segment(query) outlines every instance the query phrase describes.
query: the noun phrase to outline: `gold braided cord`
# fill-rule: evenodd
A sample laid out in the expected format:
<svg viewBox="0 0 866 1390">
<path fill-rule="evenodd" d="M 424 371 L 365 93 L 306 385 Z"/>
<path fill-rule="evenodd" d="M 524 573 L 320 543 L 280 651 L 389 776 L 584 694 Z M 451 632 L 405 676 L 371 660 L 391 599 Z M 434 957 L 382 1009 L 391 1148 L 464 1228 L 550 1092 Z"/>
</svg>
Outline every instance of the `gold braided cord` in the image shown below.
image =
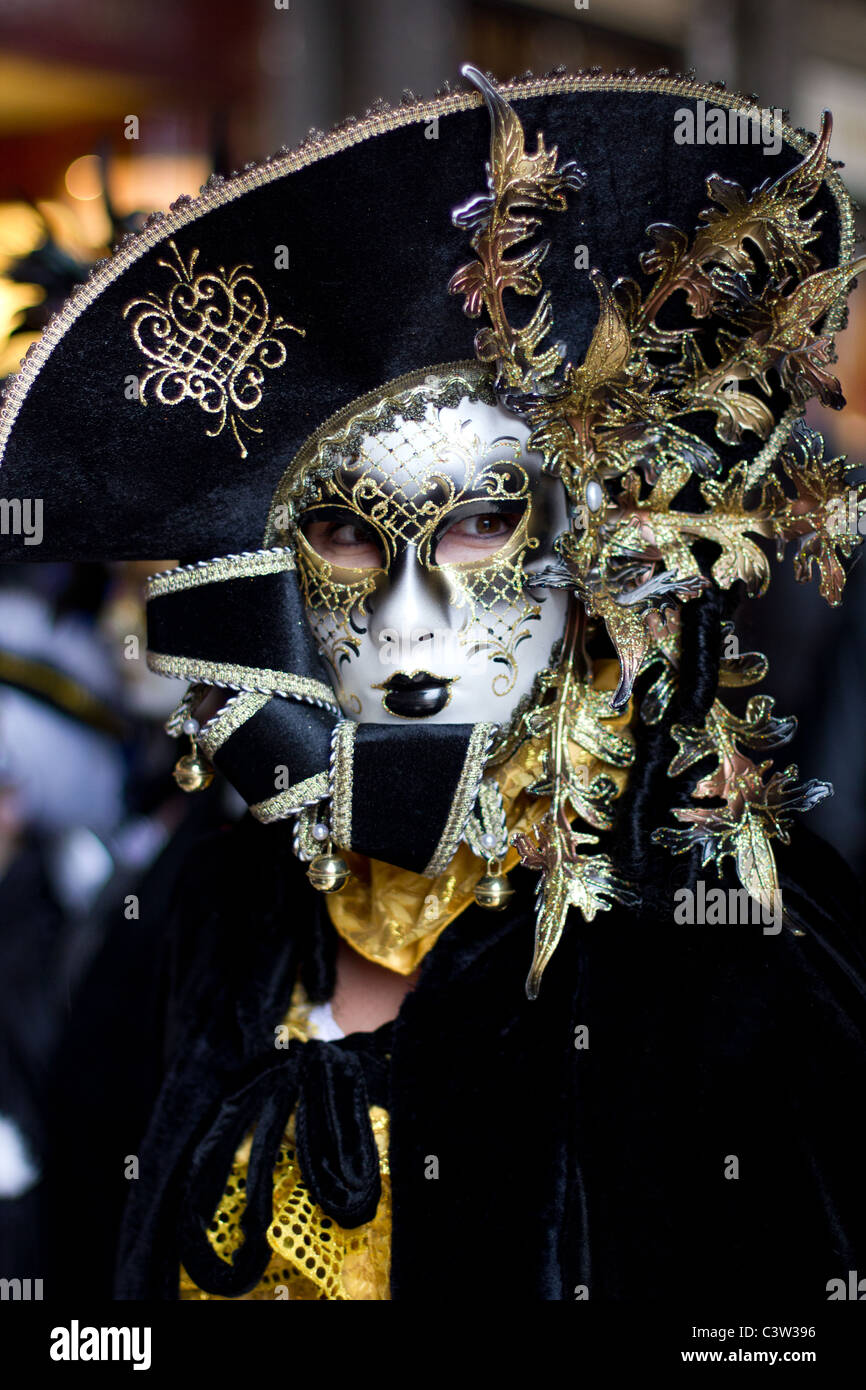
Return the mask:
<svg viewBox="0 0 866 1390">
<path fill-rule="evenodd" d="M 425 878 L 435 878 L 445 870 L 455 854 L 474 804 L 483 774 L 488 750 L 498 725 L 491 722 L 479 722 L 473 727 L 463 764 L 447 820 L 438 844 L 423 873 Z"/>
<path fill-rule="evenodd" d="M 240 727 L 261 710 L 274 697 L 258 692 L 243 692 L 231 700 L 204 726 L 196 737 L 196 742 L 201 751 L 212 760 L 214 755 Z"/>
<path fill-rule="evenodd" d="M 355 739 L 358 726 L 353 720 L 343 720 L 336 728 L 333 737 L 330 776 L 330 791 L 332 802 L 331 825 L 334 845 L 350 850 L 352 835 L 352 807 L 354 776 L 354 757 Z"/>
<path fill-rule="evenodd" d="M 169 594 L 212 583 L 295 570 L 295 554 L 291 547 L 274 547 L 270 549 L 218 557 L 208 561 L 169 570 L 153 576 L 148 580 L 145 589 L 145 597 L 147 601 Z"/>
<path fill-rule="evenodd" d="M 148 650 L 146 657 L 148 667 L 159 674 L 180 678 L 192 682 L 222 686 L 269 695 L 276 695 L 319 704 L 337 713 L 333 690 L 329 685 L 315 679 L 268 668 L 259 668 L 158 653 Z"/>
<path fill-rule="evenodd" d="M 286 818 L 305 807 L 314 805 L 329 795 L 328 771 L 323 770 L 261 802 L 250 805 L 251 814 L 262 823 L 269 823 Z"/>
</svg>

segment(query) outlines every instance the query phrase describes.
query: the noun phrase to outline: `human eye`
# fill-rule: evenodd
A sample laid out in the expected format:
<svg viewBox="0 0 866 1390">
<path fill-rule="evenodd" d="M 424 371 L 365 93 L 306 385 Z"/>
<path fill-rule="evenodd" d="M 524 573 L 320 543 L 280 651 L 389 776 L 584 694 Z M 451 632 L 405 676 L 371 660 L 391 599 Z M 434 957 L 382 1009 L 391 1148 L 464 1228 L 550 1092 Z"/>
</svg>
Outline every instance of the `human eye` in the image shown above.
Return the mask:
<svg viewBox="0 0 866 1390">
<path fill-rule="evenodd" d="M 508 512 L 479 512 L 455 521 L 441 534 L 436 546 L 435 559 L 436 564 L 457 563 L 498 551 L 515 530 L 520 519 L 519 515 Z"/>
<path fill-rule="evenodd" d="M 380 568 L 384 560 L 378 542 L 368 529 L 355 520 L 336 518 L 322 519 L 311 519 L 302 526 L 303 533 L 312 549 L 324 559 L 331 563 L 350 568 Z"/>
</svg>

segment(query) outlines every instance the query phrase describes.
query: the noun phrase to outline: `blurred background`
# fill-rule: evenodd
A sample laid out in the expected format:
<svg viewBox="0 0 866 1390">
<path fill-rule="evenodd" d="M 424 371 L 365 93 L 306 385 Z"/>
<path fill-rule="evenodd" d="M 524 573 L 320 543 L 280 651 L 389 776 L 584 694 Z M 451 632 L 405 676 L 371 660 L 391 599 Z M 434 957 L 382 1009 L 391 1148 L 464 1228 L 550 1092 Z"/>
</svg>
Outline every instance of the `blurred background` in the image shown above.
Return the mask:
<svg viewBox="0 0 866 1390">
<path fill-rule="evenodd" d="M 397 105 L 406 91 L 428 97 L 469 61 L 501 79 L 551 67 L 688 71 L 756 95 L 762 106 L 789 108 L 793 124 L 816 130 L 823 106 L 835 113 L 833 152 L 855 197 L 866 201 L 866 0 L 423 0 L 89 0 L 0 0 L 0 379 L 14 371 L 27 347 L 90 265 L 147 216 L 182 194 L 195 194 L 211 173 L 226 174 L 383 100 Z M 118 977 L 140 968 L 141 987 L 124 1015 L 127 1038 L 148 1032 L 153 970 L 171 876 L 164 865 L 203 829 L 240 814 L 240 802 L 216 783 L 203 797 L 183 798 L 169 775 L 177 750 L 161 729 L 182 688 L 146 672 L 141 586 L 147 567 L 0 566 L 0 1200 L 0 1275 L 39 1273 L 41 1155 L 50 1145 L 47 1092 L 64 1073 L 53 1064 L 61 1036 L 67 1072 L 91 1066 L 87 1028 L 68 1031 L 71 1018 L 98 1019 Z M 744 610 L 738 625 L 748 644 L 771 658 L 766 688 L 801 724 L 789 754 L 804 776 L 833 780 L 837 794 L 808 817 L 862 875 L 866 872 L 866 697 L 866 569 L 855 564 L 843 607 L 830 611 L 812 586 L 794 586 L 790 563 L 777 573 L 768 598 Z M 839 373 L 848 403 L 844 412 L 810 411 L 830 450 L 866 462 L 866 286 L 851 298 L 850 326 L 839 342 Z M 134 1152 L 135 1117 L 124 1138 L 124 1095 L 117 1094 L 118 1151 Z M 122 1202 L 114 1153 L 105 1180 Z M 127 1048 L 123 1086 L 136 1083 Z M 79 1095 L 74 1123 L 88 1127 Z"/>
</svg>

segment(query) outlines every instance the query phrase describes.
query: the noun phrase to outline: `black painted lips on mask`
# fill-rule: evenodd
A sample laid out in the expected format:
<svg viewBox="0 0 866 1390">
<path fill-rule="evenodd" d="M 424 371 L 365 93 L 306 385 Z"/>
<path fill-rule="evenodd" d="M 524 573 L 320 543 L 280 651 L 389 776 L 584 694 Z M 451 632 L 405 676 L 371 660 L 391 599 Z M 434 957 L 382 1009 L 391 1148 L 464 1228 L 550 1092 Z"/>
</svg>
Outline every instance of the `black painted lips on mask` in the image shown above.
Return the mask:
<svg viewBox="0 0 866 1390">
<path fill-rule="evenodd" d="M 383 706 L 388 712 L 404 718 L 424 718 L 438 713 L 447 706 L 450 696 L 450 688 L 456 678 L 438 677 L 426 671 L 418 671 L 409 675 L 398 671 L 378 688 L 387 692 L 383 699 Z"/>
</svg>

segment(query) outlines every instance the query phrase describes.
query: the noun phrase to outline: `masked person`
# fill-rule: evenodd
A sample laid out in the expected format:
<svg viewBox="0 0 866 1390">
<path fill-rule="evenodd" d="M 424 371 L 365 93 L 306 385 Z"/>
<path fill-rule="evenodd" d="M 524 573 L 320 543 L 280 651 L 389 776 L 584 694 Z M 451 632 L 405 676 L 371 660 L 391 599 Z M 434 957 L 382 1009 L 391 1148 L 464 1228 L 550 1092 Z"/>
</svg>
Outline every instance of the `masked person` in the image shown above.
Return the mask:
<svg viewBox="0 0 866 1390">
<path fill-rule="evenodd" d="M 855 263 L 850 201 L 828 155 L 829 117 L 818 139 L 766 122 L 740 98 L 686 79 L 557 75 L 498 87 L 466 68 L 475 88 L 370 115 L 177 204 L 123 244 L 52 324 L 8 394 L 0 427 L 7 492 L 45 498 L 43 555 L 179 558 L 148 582 L 149 665 L 190 684 L 167 729 L 191 741 L 175 775 L 191 791 L 224 773 L 252 814 L 195 858 L 179 908 L 162 1087 L 135 1162 L 114 1283 L 118 1298 L 606 1300 L 783 1293 L 817 1301 L 864 1256 L 863 1145 L 847 1129 L 863 1067 L 864 1000 L 855 886 L 835 853 L 793 820 L 831 790 L 765 758 L 793 732 L 768 696 L 748 693 L 767 663 L 739 647 L 732 617 L 742 596 L 766 588 L 772 542 L 835 604 L 857 539 L 858 492 L 798 417 L 809 394 L 842 404 L 829 359 Z"/>
</svg>

